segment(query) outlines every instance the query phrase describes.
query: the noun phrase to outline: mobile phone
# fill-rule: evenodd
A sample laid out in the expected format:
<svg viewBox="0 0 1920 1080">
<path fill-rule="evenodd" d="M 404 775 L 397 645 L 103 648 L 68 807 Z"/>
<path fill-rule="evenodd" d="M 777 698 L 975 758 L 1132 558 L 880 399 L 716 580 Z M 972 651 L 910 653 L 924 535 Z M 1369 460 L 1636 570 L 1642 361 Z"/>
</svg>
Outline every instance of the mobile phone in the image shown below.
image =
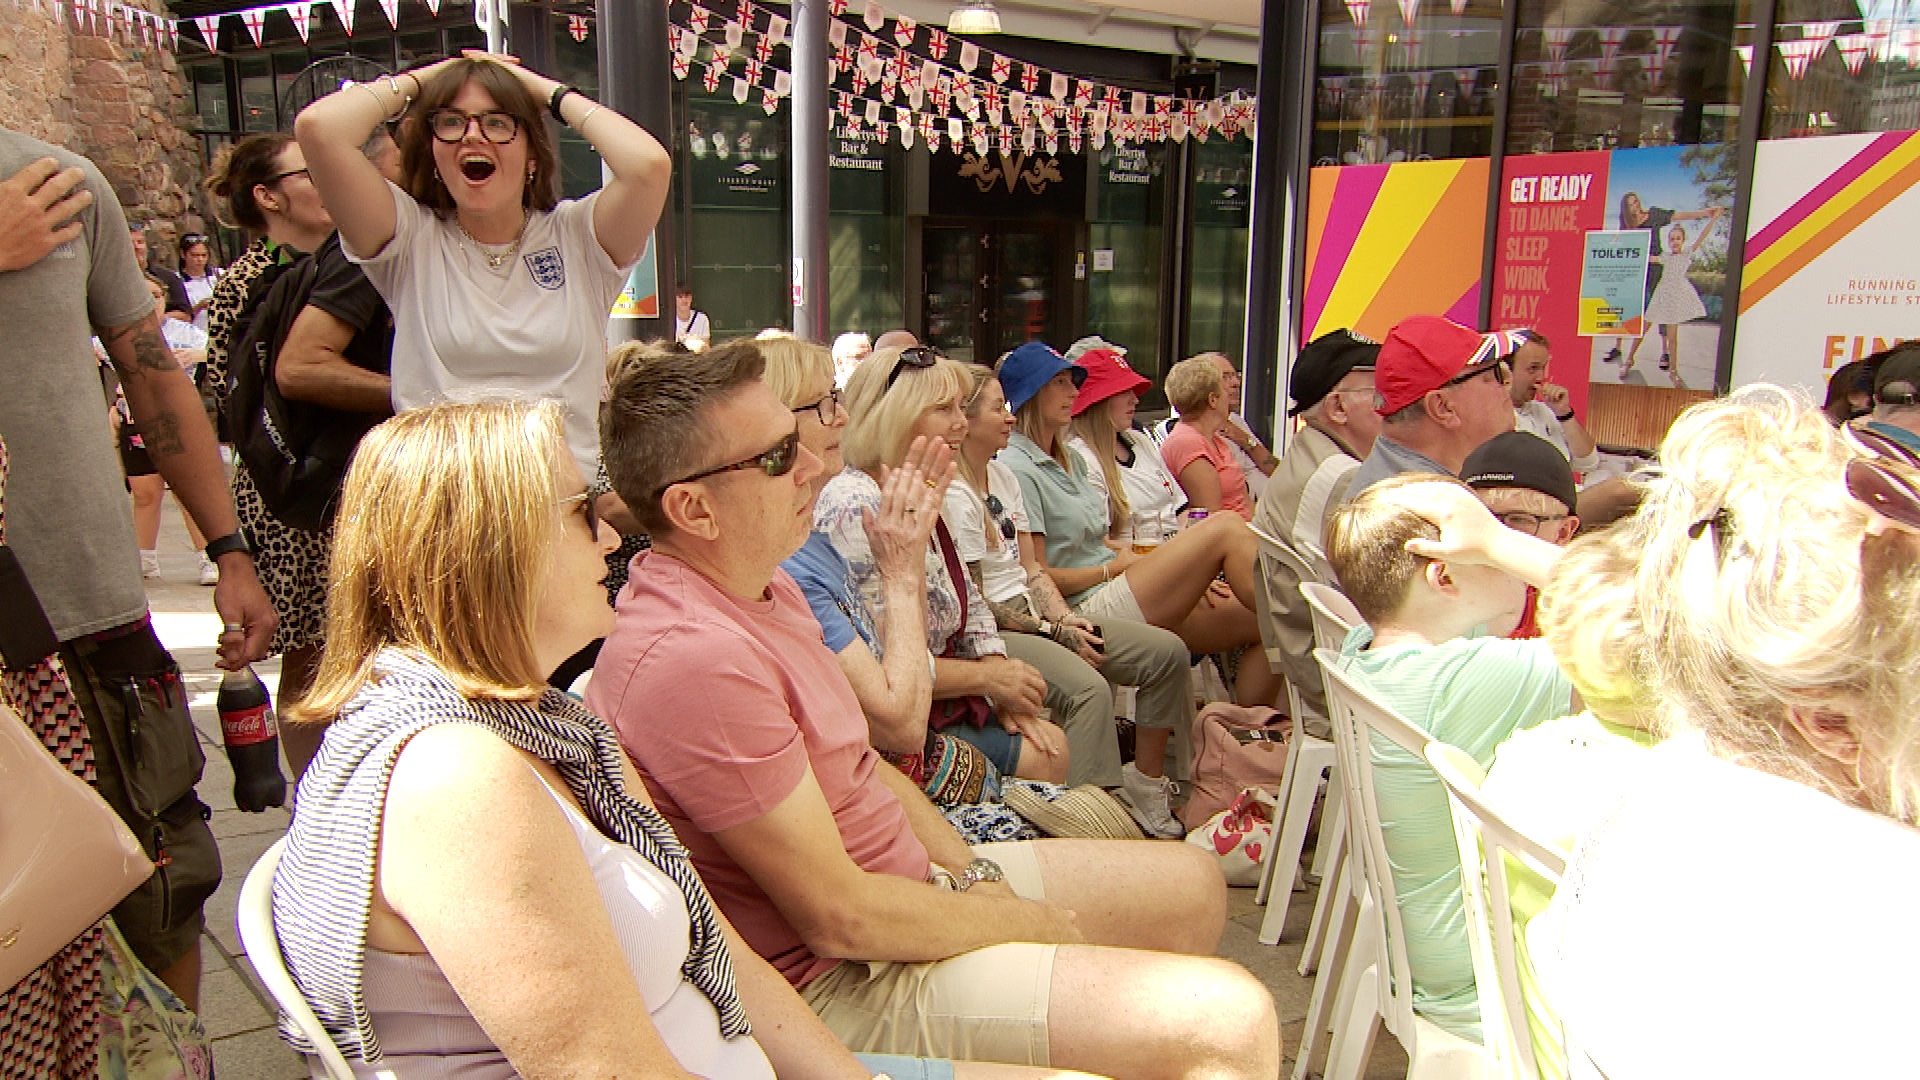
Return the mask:
<svg viewBox="0 0 1920 1080">
<path fill-rule="evenodd" d="M 1092 624 L 1091 630 L 1094 635 L 1100 639 L 1098 642 L 1089 640 L 1088 645 L 1101 655 L 1105 655 L 1106 650 L 1104 644 L 1104 629 L 1098 624 Z"/>
</svg>

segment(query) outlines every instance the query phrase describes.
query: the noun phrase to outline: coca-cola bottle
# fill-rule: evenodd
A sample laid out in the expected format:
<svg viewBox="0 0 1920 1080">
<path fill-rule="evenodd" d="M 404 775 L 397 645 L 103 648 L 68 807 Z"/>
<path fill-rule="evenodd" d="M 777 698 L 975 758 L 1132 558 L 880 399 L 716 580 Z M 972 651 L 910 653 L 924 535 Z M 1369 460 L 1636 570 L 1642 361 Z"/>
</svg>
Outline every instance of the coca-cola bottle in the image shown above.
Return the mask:
<svg viewBox="0 0 1920 1080">
<path fill-rule="evenodd" d="M 234 798 L 240 811 L 261 812 L 268 808 L 286 805 L 286 782 L 280 770 L 277 724 L 266 686 L 249 665 L 224 674 L 217 697 L 217 709 L 222 723 L 223 739 L 234 776 Z"/>
</svg>

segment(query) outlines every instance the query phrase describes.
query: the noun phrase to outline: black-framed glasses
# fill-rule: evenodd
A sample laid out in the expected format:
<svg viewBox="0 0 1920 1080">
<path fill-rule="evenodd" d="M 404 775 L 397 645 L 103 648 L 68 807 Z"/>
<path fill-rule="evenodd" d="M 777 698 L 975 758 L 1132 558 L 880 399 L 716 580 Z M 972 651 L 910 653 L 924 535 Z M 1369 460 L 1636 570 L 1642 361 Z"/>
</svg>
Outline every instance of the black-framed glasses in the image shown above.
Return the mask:
<svg viewBox="0 0 1920 1080">
<path fill-rule="evenodd" d="M 926 369 L 934 367 L 945 356 L 940 350 L 932 346 L 920 345 L 903 349 L 889 373 L 883 391 L 890 388 L 907 367 Z"/>
<path fill-rule="evenodd" d="M 488 142 L 500 145 L 511 143 L 519 132 L 520 122 L 513 114 L 497 110 L 477 114 L 451 108 L 439 108 L 429 113 L 427 117 L 428 128 L 433 137 L 440 142 L 452 144 L 463 141 L 471 127 L 477 122 L 482 136 Z"/>
<path fill-rule="evenodd" d="M 274 186 L 291 177 L 301 175 L 310 175 L 308 168 L 302 168 L 275 174 L 267 179 L 264 186 Z"/>
<path fill-rule="evenodd" d="M 1540 526 L 1549 522 L 1564 520 L 1569 516 L 1565 514 L 1553 515 L 1539 515 L 1526 512 L 1509 512 L 1494 515 L 1504 524 L 1515 531 L 1536 535 Z"/>
<path fill-rule="evenodd" d="M 788 474 L 796 464 L 800 443 L 797 429 L 782 439 L 773 447 L 744 459 L 715 467 L 676 480 L 662 486 L 660 492 L 678 484 L 688 483 L 728 472 L 752 469 L 760 469 L 767 477 L 778 477 Z"/>
<path fill-rule="evenodd" d="M 582 511 L 590 537 L 598 541 L 599 520 L 594 493 L 590 490 L 557 500 L 557 504 L 564 505 L 577 502 L 582 503 Z"/>
<path fill-rule="evenodd" d="M 1471 368 L 1442 383 L 1439 389 L 1450 389 L 1489 372 L 1493 372 L 1499 385 L 1505 386 L 1510 383 L 1512 375 L 1510 364 L 1505 359 Z"/>
<path fill-rule="evenodd" d="M 832 426 L 844 406 L 842 391 L 835 389 L 814 403 L 789 410 L 797 415 L 812 412 L 818 417 L 820 423 L 825 426 Z"/>
<path fill-rule="evenodd" d="M 1017 538 L 1017 529 L 1014 522 L 1006 516 L 1004 504 L 995 495 L 989 494 L 985 501 L 985 506 L 989 514 L 998 524 L 999 531 L 1005 539 L 1011 541 Z"/>
</svg>

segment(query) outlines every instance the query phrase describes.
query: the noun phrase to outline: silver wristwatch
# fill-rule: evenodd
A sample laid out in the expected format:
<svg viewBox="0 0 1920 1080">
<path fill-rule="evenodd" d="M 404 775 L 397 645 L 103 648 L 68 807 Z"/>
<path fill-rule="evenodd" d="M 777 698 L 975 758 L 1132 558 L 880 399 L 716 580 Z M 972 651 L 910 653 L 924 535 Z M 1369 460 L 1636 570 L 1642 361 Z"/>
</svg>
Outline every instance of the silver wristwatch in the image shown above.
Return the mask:
<svg viewBox="0 0 1920 1080">
<path fill-rule="evenodd" d="M 957 890 L 963 892 L 975 884 L 983 882 L 1001 882 L 1004 876 L 999 864 L 987 859 L 977 858 L 971 861 L 956 880 Z"/>
</svg>

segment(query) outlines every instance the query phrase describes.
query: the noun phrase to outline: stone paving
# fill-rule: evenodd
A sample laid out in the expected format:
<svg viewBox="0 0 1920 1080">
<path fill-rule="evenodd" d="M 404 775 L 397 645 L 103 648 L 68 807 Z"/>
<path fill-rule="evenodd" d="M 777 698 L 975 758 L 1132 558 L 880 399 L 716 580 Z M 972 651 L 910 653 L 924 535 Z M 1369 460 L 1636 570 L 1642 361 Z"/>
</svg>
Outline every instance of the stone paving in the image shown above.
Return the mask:
<svg viewBox="0 0 1920 1080">
<path fill-rule="evenodd" d="M 236 809 L 214 702 L 219 680 L 212 648 L 221 626 L 212 604 L 213 589 L 195 585 L 198 563 L 188 544 L 175 502 L 169 497 L 163 513 L 161 579 L 148 581 L 148 593 L 157 631 L 182 668 L 191 697 L 195 724 L 206 750 L 207 766 L 198 793 L 214 810 L 212 825 L 222 853 L 224 881 L 207 905 L 207 932 L 203 944 L 202 1017 L 213 1039 L 217 1074 L 224 1080 L 295 1080 L 308 1076 L 304 1063 L 277 1036 L 271 997 L 257 979 L 239 941 L 234 916 L 240 886 L 252 864 L 287 828 L 289 818 L 284 809 L 249 815 Z M 1229 898 L 1229 919 L 1218 954 L 1246 966 L 1273 993 L 1281 1020 L 1286 1059 L 1283 1075 L 1290 1074 L 1313 982 L 1297 974 L 1301 940 L 1314 898 L 1311 892 L 1294 892 L 1288 915 L 1286 940 L 1277 947 L 1262 946 L 1255 937 L 1265 909 L 1252 904 L 1253 889 L 1232 889 Z M 1382 1032 L 1366 1075 L 1371 1080 L 1405 1076 L 1406 1059 L 1396 1041 Z M 271 690 L 277 690 L 278 660 L 254 666 Z"/>
</svg>

